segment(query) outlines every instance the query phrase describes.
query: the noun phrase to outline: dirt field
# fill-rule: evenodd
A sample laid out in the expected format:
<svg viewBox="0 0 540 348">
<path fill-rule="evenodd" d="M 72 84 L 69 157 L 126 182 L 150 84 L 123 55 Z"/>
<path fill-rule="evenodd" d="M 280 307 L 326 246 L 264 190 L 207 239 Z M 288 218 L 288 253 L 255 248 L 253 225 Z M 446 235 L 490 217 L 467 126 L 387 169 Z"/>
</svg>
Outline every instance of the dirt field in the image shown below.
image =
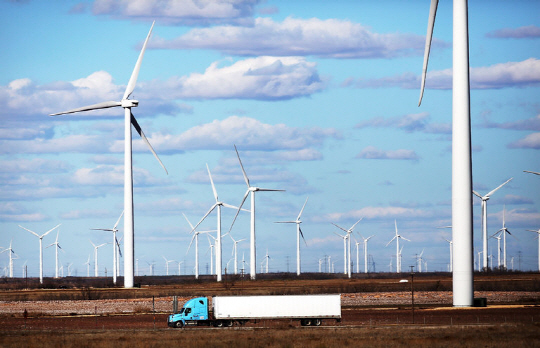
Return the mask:
<svg viewBox="0 0 540 348">
<path fill-rule="evenodd" d="M 73 289 L 55 290 L 18 290 L 0 291 L 0 347 L 162 347 L 166 345 L 188 345 L 195 347 L 398 347 L 404 346 L 447 347 L 540 347 L 540 291 L 475 291 L 475 297 L 487 298 L 488 306 L 476 308 L 453 308 L 451 291 L 414 291 L 414 312 L 409 291 L 363 292 L 342 293 L 342 322 L 327 321 L 320 327 L 301 327 L 297 321 L 283 320 L 270 320 L 229 328 L 192 327 L 184 329 L 167 328 L 166 318 L 172 309 L 172 296 L 143 297 L 147 294 L 158 294 L 171 291 L 169 286 L 122 292 L 127 298 L 83 300 L 42 300 L 46 298 L 71 298 L 82 291 Z M 295 282 L 272 281 L 242 284 L 244 291 L 254 292 L 291 293 L 293 288 L 302 293 L 307 285 L 301 281 Z M 224 286 L 209 283 L 195 285 L 198 289 L 180 288 L 177 292 L 193 294 L 179 297 L 180 305 L 188 299 L 208 292 L 215 293 Z M 366 288 L 361 283 L 397 283 L 386 280 L 363 280 L 356 284 L 348 280 L 319 281 L 319 288 L 356 286 Z M 93 297 L 108 297 L 109 289 L 95 289 Z M 310 288 L 316 287 L 317 281 L 307 281 Z M 12 301 L 20 297 L 39 300 Z M 111 289 L 117 292 L 122 293 L 120 289 Z"/>
</svg>

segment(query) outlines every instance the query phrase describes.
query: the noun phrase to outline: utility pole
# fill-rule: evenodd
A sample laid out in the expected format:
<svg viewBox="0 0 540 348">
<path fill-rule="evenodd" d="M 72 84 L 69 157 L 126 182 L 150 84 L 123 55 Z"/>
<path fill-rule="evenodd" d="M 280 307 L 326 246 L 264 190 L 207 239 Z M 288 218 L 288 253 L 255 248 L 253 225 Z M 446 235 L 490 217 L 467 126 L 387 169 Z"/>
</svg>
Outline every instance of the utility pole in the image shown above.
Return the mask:
<svg viewBox="0 0 540 348">
<path fill-rule="evenodd" d="M 415 322 L 414 303 L 414 266 L 410 266 L 411 270 L 411 292 L 412 310 L 412 319 L 413 325 Z"/>
</svg>

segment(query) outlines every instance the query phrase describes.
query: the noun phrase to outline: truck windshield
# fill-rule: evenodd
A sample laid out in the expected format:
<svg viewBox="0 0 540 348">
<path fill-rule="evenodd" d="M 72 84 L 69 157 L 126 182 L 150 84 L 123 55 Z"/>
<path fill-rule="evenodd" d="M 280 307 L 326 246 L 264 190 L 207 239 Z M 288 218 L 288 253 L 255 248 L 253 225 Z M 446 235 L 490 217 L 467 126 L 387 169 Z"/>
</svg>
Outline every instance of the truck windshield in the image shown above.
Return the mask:
<svg viewBox="0 0 540 348">
<path fill-rule="evenodd" d="M 179 314 L 183 313 L 185 308 L 181 308 L 179 312 L 178 311 Z"/>
</svg>

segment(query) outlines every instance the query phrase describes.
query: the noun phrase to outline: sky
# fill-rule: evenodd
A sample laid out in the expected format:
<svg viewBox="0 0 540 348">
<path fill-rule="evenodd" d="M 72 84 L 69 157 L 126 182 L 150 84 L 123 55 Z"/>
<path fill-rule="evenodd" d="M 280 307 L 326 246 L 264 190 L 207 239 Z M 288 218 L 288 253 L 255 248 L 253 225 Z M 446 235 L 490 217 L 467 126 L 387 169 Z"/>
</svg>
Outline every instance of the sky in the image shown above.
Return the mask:
<svg viewBox="0 0 540 348">
<path fill-rule="evenodd" d="M 135 222 L 135 252 L 139 274 L 165 274 L 166 260 L 173 260 L 169 274 L 194 274 L 194 252 L 187 218 L 195 225 L 215 202 L 206 166 L 210 169 L 220 200 L 238 207 L 247 188 L 234 148 L 236 144 L 251 185 L 286 191 L 256 193 L 257 272 L 268 253 L 270 272 L 296 271 L 296 225 L 274 222 L 295 220 L 307 198 L 301 219 L 305 242 L 301 246 L 303 272 L 318 272 L 320 259 L 331 257 L 335 272 L 343 272 L 343 243 L 333 223 L 347 229 L 356 222 L 352 256 L 356 268 L 356 242 L 373 235 L 368 244 L 370 271 L 396 271 L 394 231 L 411 241 L 402 241 L 402 271 L 409 270 L 423 251 L 423 271 L 448 271 L 451 230 L 440 227 L 451 225 L 452 1 L 439 2 L 425 94 L 420 108 L 418 98 L 430 1 L 219 0 L 215 1 L 129 0 L 60 1 L 0 0 L 0 161 L 0 246 L 15 251 L 14 275 L 20 277 L 26 264 L 29 276 L 39 276 L 39 240 L 20 225 L 41 235 L 61 223 L 43 239 L 44 248 L 58 239 L 64 275 L 86 276 L 88 259 L 93 266 L 93 245 L 112 242 L 111 232 L 90 230 L 96 228 L 112 228 L 123 210 L 123 110 L 119 108 L 53 117 L 49 114 L 104 101 L 121 99 L 151 23 L 156 21 L 133 95 L 140 105 L 132 111 L 169 172 L 167 176 L 135 131 L 133 139 Z M 473 189 L 483 195 L 513 177 L 488 200 L 488 235 L 494 235 L 504 224 L 513 235 L 507 237 L 508 268 L 538 270 L 538 243 L 530 230 L 540 230 L 540 176 L 523 171 L 540 171 L 540 3 L 535 1 L 480 0 L 469 3 L 469 23 Z M 475 260 L 482 248 L 480 199 L 470 195 L 473 203 Z M 99 275 L 112 275 L 112 244 L 98 249 Z M 249 213 L 241 212 L 230 233 L 237 240 L 249 237 Z M 209 241 L 200 235 L 200 274 L 208 273 L 210 265 Z M 223 243 L 223 268 L 232 273 L 232 241 L 227 235 Z M 54 276 L 54 247 L 44 249 L 44 276 Z M 236 211 L 223 208 L 223 230 L 228 232 Z M 238 258 L 249 262 L 249 240 L 238 243 Z M 496 238 L 488 241 L 493 266 L 498 266 Z M 200 230 L 216 229 L 215 211 L 200 226 Z M 0 254 L 0 275 L 5 275 L 9 259 L 7 252 Z M 360 243 L 360 270 L 364 269 L 362 247 Z"/>
</svg>

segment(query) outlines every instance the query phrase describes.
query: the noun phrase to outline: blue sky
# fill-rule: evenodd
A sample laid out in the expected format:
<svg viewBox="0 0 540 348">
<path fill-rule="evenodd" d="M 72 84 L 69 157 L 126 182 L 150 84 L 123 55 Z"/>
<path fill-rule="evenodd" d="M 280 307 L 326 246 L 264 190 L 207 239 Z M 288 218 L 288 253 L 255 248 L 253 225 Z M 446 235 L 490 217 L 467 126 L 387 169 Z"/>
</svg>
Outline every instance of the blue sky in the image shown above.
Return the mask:
<svg viewBox="0 0 540 348">
<path fill-rule="evenodd" d="M 165 274 L 165 258 L 183 262 L 182 272 L 193 274 L 194 248 L 186 255 L 191 236 L 182 212 L 195 224 L 215 202 L 205 165 L 211 170 L 221 201 L 238 206 L 246 189 L 233 145 L 237 146 L 252 185 L 287 191 L 257 193 L 257 240 L 258 264 L 269 250 L 271 271 L 295 271 L 295 226 L 273 222 L 295 219 L 308 196 L 301 224 L 308 246 L 302 245 L 302 271 L 318 271 L 318 260 L 329 254 L 337 271 L 343 271 L 343 244 L 331 222 L 347 228 L 363 217 L 355 230 L 365 237 L 373 235 L 368 247 L 377 271 L 388 271 L 391 260 L 395 268 L 395 245 L 385 246 L 394 234 L 394 220 L 401 234 L 412 241 L 403 243 L 403 269 L 409 269 L 423 249 L 428 270 L 448 270 L 450 230 L 438 229 L 451 224 L 451 118 L 452 14 L 451 1 L 440 1 L 423 106 L 417 107 L 429 1 L 269 1 L 107 1 L 1 1 L 0 6 L 1 29 L 0 74 L 0 152 L 1 159 L 0 246 L 7 248 L 11 240 L 19 258 L 15 262 L 15 275 L 20 277 L 25 261 L 30 276 L 38 276 L 38 239 L 17 225 L 42 233 L 61 223 L 59 242 L 65 252 L 60 254 L 62 265 L 71 264 L 72 275 L 86 275 L 85 263 L 93 250 L 89 240 L 99 245 L 112 239 L 107 233 L 89 229 L 112 227 L 123 209 L 123 112 L 117 109 L 52 118 L 47 114 L 108 100 L 120 100 L 152 21 L 156 22 L 133 96 L 141 103 L 133 112 L 170 173 L 166 175 L 141 140 L 134 136 L 135 248 L 141 274 L 148 274 L 151 262 L 158 274 Z M 537 269 L 538 245 L 530 231 L 540 229 L 540 177 L 522 170 L 540 171 L 540 32 L 539 3 L 535 1 L 495 1 L 472 1 L 469 6 L 473 164 L 473 188 L 483 195 L 513 176 L 514 180 L 496 192 L 488 202 L 488 234 L 494 234 L 502 225 L 502 211 L 506 204 L 506 225 L 516 238 L 508 238 L 508 264 L 513 256 L 515 269 Z M 235 239 L 248 238 L 250 215 L 241 213 L 231 232 Z M 480 199 L 474 198 L 475 250 L 481 250 Z M 112 247 L 99 249 L 100 274 L 112 269 Z M 44 251 L 45 276 L 54 276 L 54 250 L 49 248 Z M 201 273 L 206 273 L 208 241 L 201 239 Z M 224 268 L 231 257 L 232 241 L 226 238 L 223 247 Z M 235 212 L 223 210 L 223 224 L 228 230 Z M 215 229 L 215 214 L 202 223 L 201 229 Z M 249 262 L 249 244 L 246 240 L 237 246 Z M 497 263 L 497 242 L 489 239 L 495 267 Z M 44 246 L 54 243 L 56 231 L 44 237 Z M 0 255 L 0 267 L 8 266 L 7 252 Z"/>
</svg>

